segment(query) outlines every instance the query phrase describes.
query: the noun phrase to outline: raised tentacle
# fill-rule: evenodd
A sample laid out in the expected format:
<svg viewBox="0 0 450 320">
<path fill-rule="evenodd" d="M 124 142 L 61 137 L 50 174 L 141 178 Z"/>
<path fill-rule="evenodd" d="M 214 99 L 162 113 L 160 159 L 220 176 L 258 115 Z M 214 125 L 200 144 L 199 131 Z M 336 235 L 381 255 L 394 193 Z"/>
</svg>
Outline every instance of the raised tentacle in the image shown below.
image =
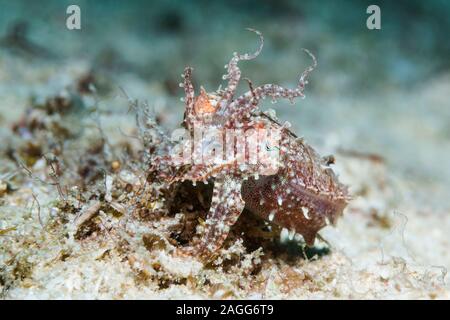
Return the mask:
<svg viewBox="0 0 450 320">
<path fill-rule="evenodd" d="M 311 58 L 313 60 L 313 64 L 304 70 L 299 80 L 299 87 L 304 88 L 307 83 L 308 83 L 307 78 L 310 73 L 317 67 L 317 61 L 316 57 L 307 49 L 303 48 L 301 49 L 308 54 Z"/>
<path fill-rule="evenodd" d="M 252 100 L 251 98 L 251 103 L 255 105 L 253 106 L 256 107 L 258 103 L 259 100 L 257 98 L 253 84 L 253 83 L 250 79 L 246 78 L 244 78 L 245 82 L 246 80 L 249 86 L 249 93 L 251 94 Z"/>
<path fill-rule="evenodd" d="M 227 68 L 227 74 L 223 76 L 223 80 L 228 79 L 228 84 L 226 88 L 222 92 L 222 98 L 219 105 L 220 109 L 223 111 L 232 100 L 236 89 L 238 85 L 241 76 L 241 72 L 238 66 L 238 62 L 244 60 L 251 60 L 255 58 L 259 55 L 262 50 L 264 43 L 264 39 L 261 33 L 255 29 L 247 28 L 245 29 L 254 32 L 260 37 L 260 45 L 258 49 L 254 53 L 250 54 L 239 54 L 235 52 L 232 59 L 230 61 L 225 67 Z"/>
<path fill-rule="evenodd" d="M 185 95 L 184 100 L 186 108 L 183 121 L 186 127 L 189 128 L 191 127 L 195 116 L 194 112 L 195 94 L 194 88 L 192 82 L 192 72 L 193 68 L 189 67 L 186 67 L 182 76 L 184 79 L 183 83 L 180 83 L 180 86 L 184 88 Z"/>
<path fill-rule="evenodd" d="M 246 78 L 243 78 L 243 80 L 247 81 L 247 82 L 249 86 L 250 91 L 249 91 L 252 95 L 252 97 L 255 97 L 255 95 L 253 83 L 250 79 Z"/>
<path fill-rule="evenodd" d="M 276 102 L 276 99 L 281 98 L 287 98 L 293 103 L 294 99 L 298 97 L 304 97 L 304 90 L 307 83 L 307 76 L 317 67 L 317 61 L 314 55 L 308 49 L 302 49 L 313 59 L 313 64 L 303 71 L 299 79 L 299 82 L 297 87 L 293 89 L 284 88 L 278 85 L 272 84 L 267 84 L 254 88 L 234 100 L 229 106 L 226 111 L 226 116 L 232 121 L 241 119 L 244 117 L 248 117 L 257 107 L 261 99 L 268 97 L 271 97 L 273 102 Z"/>
</svg>

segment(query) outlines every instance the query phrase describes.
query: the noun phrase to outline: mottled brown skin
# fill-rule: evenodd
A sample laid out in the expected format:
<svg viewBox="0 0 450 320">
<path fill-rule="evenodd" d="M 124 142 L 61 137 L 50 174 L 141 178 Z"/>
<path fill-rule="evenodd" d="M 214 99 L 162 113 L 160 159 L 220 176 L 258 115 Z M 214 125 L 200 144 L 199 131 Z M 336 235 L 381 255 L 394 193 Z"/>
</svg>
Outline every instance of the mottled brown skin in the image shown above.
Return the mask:
<svg viewBox="0 0 450 320">
<path fill-rule="evenodd" d="M 311 192 L 303 188 L 297 187 L 292 183 L 286 182 L 287 186 L 293 188 L 295 195 L 284 200 L 281 206 L 277 203 L 277 198 L 283 195 L 282 188 L 287 187 L 282 182 L 282 177 L 274 175 L 261 177 L 257 180 L 252 178 L 244 182 L 242 188 L 242 195 L 246 208 L 253 213 L 268 221 L 270 221 L 279 226 L 292 230 L 302 235 L 307 245 L 312 246 L 318 231 L 327 225 L 327 220 L 334 224 L 343 211 L 347 204 L 345 199 L 333 201 L 323 196 Z M 306 218 L 301 209 L 298 208 L 308 208 L 310 219 Z M 268 219 L 271 213 L 274 213 L 272 219 Z"/>
<path fill-rule="evenodd" d="M 329 157 L 322 158 L 302 139 L 297 138 L 289 129 L 283 127 L 282 132 L 280 155 L 281 166 L 275 175 L 265 176 L 260 176 L 256 179 L 252 177 L 243 182 L 241 192 L 246 208 L 266 220 L 288 229 L 291 233 L 295 232 L 301 234 L 309 246 L 313 245 L 317 232 L 328 224 L 335 224 L 349 201 L 347 187 L 340 183 L 329 165 L 334 163 L 329 161 Z M 269 124 L 277 129 L 283 126 L 268 117 Z"/>
<path fill-rule="evenodd" d="M 261 165 L 257 163 L 243 168 L 232 161 L 219 164 L 194 164 L 179 166 L 172 164 L 166 152 L 152 161 L 160 179 L 165 180 L 170 184 L 183 181 L 202 182 L 215 181 L 210 209 L 205 222 L 198 230 L 198 235 L 189 247 L 178 250 L 177 254 L 204 257 L 211 256 L 220 248 L 245 207 L 265 219 L 290 230 L 291 234 L 298 233 L 302 235 L 308 245 L 313 245 L 317 232 L 327 224 L 334 224 L 343 211 L 349 199 L 347 188 L 340 183 L 330 167 L 333 161 L 328 158 L 322 158 L 302 139 L 297 138 L 289 129 L 287 125 L 281 125 L 269 116 L 258 111 L 258 105 L 262 99 L 268 97 L 275 101 L 281 98 L 285 98 L 291 101 L 298 97 L 304 97 L 303 91 L 307 82 L 306 78 L 316 65 L 315 57 L 305 50 L 314 59 L 314 65 L 306 69 L 301 75 L 297 87 L 290 90 L 271 83 L 254 88 L 249 79 L 250 91 L 236 98 L 233 97 L 241 76 L 238 66 L 238 61 L 254 59 L 260 53 L 263 43 L 262 35 L 258 31 L 252 30 L 260 36 L 261 44 L 258 50 L 252 54 L 235 54 L 227 66 L 227 74 L 223 77 L 229 81 L 225 89 L 209 94 L 203 88 L 196 97 L 192 83 L 192 68 L 186 68 L 183 75 L 184 81 L 181 85 L 185 91 L 185 109 L 183 125 L 189 131 L 198 126 L 217 128 L 239 129 L 265 128 L 282 132 L 279 147 L 280 165 L 276 173 L 266 176 L 261 173 Z"/>
</svg>

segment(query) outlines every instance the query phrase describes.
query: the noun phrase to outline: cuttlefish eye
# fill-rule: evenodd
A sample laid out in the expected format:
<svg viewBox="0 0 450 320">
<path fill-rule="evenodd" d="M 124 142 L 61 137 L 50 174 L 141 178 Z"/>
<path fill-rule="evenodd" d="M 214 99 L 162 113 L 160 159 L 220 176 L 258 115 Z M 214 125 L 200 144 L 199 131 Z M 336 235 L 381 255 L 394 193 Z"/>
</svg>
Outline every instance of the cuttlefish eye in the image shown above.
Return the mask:
<svg viewBox="0 0 450 320">
<path fill-rule="evenodd" d="M 217 105 L 218 101 L 218 97 L 214 95 L 211 95 L 206 92 L 204 88 L 200 88 L 200 93 L 198 97 L 196 97 L 194 104 L 194 110 L 197 115 L 203 114 L 214 113 L 216 110 Z"/>
</svg>

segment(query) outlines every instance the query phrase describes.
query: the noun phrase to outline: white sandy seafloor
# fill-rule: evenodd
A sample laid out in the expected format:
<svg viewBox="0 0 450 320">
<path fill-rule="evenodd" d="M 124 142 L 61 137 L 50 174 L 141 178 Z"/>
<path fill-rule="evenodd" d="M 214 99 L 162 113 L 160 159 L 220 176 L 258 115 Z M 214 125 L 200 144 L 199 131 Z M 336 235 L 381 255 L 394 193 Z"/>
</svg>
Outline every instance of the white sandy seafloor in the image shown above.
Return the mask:
<svg viewBox="0 0 450 320">
<path fill-rule="evenodd" d="M 317 248 L 330 247 L 329 253 L 304 260 L 300 249 L 277 255 L 263 249 L 248 252 L 239 236 L 235 236 L 221 253 L 216 267 L 204 266 L 196 259 L 172 258 L 173 244 L 167 242 L 167 230 L 182 219 L 182 214 L 147 223 L 115 216 L 100 210 L 96 219 L 104 228 L 103 232 L 82 240 L 74 238 L 75 215 L 67 213 L 67 221 L 56 229 L 47 228 L 56 217 L 66 214 L 58 207 L 59 195 L 54 186 L 39 182 L 35 178 L 48 179 L 45 161 L 39 159 L 30 169 L 35 177 L 31 178 L 8 157 L 8 150 L 24 142 L 10 128 L 22 117 L 32 97 L 42 100 L 73 88 L 75 82 L 97 65 L 91 59 L 37 60 L 0 51 L 0 299 L 7 299 L 301 299 L 450 299 L 450 287 L 447 270 L 450 266 L 450 167 L 447 162 L 450 157 L 450 73 L 446 71 L 427 76 L 426 80 L 408 87 L 374 76 L 362 91 L 352 79 L 353 74 L 344 74 L 333 66 L 335 43 L 324 38 L 316 39 L 301 28 L 298 35 L 286 22 L 277 29 L 262 30 L 266 36 L 266 46 L 259 60 L 243 63 L 243 73 L 257 83 L 273 82 L 293 87 L 299 73 L 310 61 L 295 48 L 275 41 L 276 36 L 287 34 L 312 46 L 319 60 L 319 68 L 311 77 L 305 100 L 298 100 L 294 106 L 282 101 L 275 105 L 268 103 L 263 107 L 276 109 L 279 119 L 291 121 L 293 131 L 302 136 L 322 155 L 334 154 L 336 158 L 335 170 L 354 196 L 336 227 L 327 227 L 319 233 L 329 244 L 317 240 Z M 182 89 L 171 95 L 167 91 L 163 81 L 183 71 L 184 50 L 189 42 L 165 38 L 151 51 L 136 37 L 119 30 L 108 35 L 112 44 L 116 37 L 126 39 L 115 44 L 118 51 L 140 53 L 127 58 L 117 73 L 100 70 L 98 76 L 111 90 L 100 96 L 98 105 L 101 127 L 111 146 L 119 148 L 126 143 L 133 145 L 135 152 L 140 147 L 133 138 L 137 133 L 134 115 L 129 109 L 121 88 L 133 99 L 147 100 L 166 128 L 175 128 L 183 117 Z M 193 57 L 195 84 L 207 83 L 206 90 L 214 90 L 221 79 L 221 68 L 233 51 L 256 46 L 253 35 L 244 33 L 233 38 L 218 26 L 227 38 L 240 40 L 225 42 L 204 35 L 196 39 L 196 52 L 205 51 L 204 56 Z M 80 125 L 85 129 L 80 137 L 68 143 L 64 157 L 75 163 L 91 143 L 99 137 L 98 123 L 92 115 L 81 119 L 61 119 L 67 127 Z M 137 179 L 125 167 L 109 177 L 115 185 L 120 179 L 136 184 Z M 360 80 L 371 61 L 364 60 L 363 50 L 359 53 L 362 62 L 353 64 Z M 161 238 L 161 243 L 149 249 L 142 239 L 149 234 Z M 74 41 L 66 50 L 79 50 L 83 43 Z M 135 69 L 154 71 L 147 80 Z M 89 106 L 95 103 L 93 96 L 84 96 L 85 104 Z M 45 37 L 43 28 L 34 33 L 34 38 Z M 155 63 L 142 63 L 150 56 L 159 58 Z M 394 57 L 407 70 L 410 62 Z M 340 53 L 356 49 L 342 45 Z M 12 189 L 3 193 L 6 181 Z M 94 41 L 88 51 L 95 52 Z M 167 64 L 158 70 L 158 63 Z M 33 196 L 39 200 L 39 209 Z"/>
</svg>

